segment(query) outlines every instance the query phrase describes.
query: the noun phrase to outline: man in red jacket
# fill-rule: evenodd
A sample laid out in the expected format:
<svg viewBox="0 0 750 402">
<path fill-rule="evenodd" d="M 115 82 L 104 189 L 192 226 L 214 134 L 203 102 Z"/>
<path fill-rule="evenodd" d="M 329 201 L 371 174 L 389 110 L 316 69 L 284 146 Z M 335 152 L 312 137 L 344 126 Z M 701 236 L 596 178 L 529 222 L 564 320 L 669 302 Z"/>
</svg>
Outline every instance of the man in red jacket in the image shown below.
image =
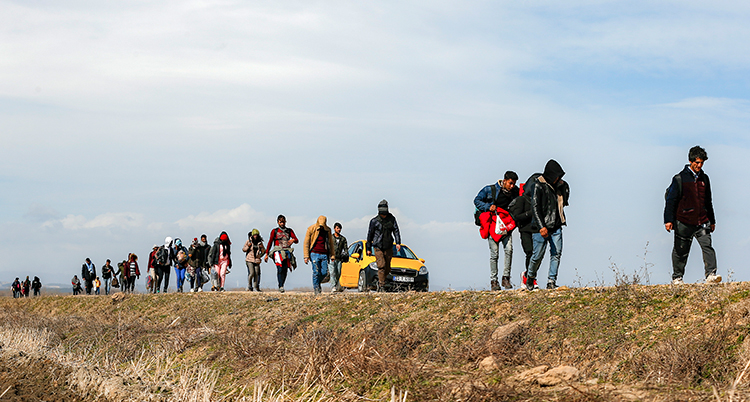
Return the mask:
<svg viewBox="0 0 750 402">
<path fill-rule="evenodd" d="M 705 283 L 719 283 L 722 279 L 717 273 L 717 265 L 715 251 L 712 246 L 711 234 L 715 229 L 715 216 L 712 201 L 710 182 L 708 176 L 702 169 L 703 165 L 708 158 L 706 151 L 702 147 L 696 146 L 691 148 L 688 155 L 689 163 L 682 171 L 673 177 L 672 182 L 667 191 L 664 215 L 665 229 L 669 232 L 674 231 L 674 246 L 672 256 L 673 270 L 672 283 L 676 285 L 684 284 L 683 277 L 693 237 L 697 240 L 702 250 L 705 270 Z"/>
</svg>

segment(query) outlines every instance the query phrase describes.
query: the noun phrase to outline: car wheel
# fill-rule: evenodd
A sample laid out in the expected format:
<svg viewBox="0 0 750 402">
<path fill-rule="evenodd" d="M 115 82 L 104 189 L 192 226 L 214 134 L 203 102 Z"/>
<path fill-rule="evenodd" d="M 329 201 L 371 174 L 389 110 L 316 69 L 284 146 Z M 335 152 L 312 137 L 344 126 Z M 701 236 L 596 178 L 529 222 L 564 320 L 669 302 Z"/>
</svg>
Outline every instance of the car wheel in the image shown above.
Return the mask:
<svg viewBox="0 0 750 402">
<path fill-rule="evenodd" d="M 367 283 L 367 280 L 365 270 L 360 270 L 359 274 L 358 285 L 358 291 L 361 292 L 367 292 L 369 291 L 369 287 Z"/>
</svg>

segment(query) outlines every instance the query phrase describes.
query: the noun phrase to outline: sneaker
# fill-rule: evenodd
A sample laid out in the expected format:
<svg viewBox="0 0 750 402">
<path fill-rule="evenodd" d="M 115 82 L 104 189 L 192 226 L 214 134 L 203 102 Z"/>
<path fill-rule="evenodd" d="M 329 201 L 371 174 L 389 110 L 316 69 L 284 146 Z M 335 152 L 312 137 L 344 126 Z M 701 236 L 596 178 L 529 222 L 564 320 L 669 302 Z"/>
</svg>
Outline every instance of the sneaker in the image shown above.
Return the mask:
<svg viewBox="0 0 750 402">
<path fill-rule="evenodd" d="M 719 275 L 714 274 L 710 274 L 705 278 L 705 282 L 708 283 L 719 283 L 722 281 L 722 277 Z"/>
<path fill-rule="evenodd" d="M 527 274 L 525 270 L 523 273 L 522 271 L 522 283 L 523 285 L 527 285 Z M 538 289 L 538 287 L 536 279 L 534 279 L 534 286 L 537 286 Z"/>
<path fill-rule="evenodd" d="M 530 280 L 529 281 L 527 277 L 526 289 L 530 291 L 536 290 L 540 289 L 539 288 L 535 279 L 537 278 L 530 278 Z"/>
<path fill-rule="evenodd" d="M 283 285 L 282 287 L 278 287 L 280 288 L 278 289 L 280 293 L 284 293 L 285 291 Z"/>
<path fill-rule="evenodd" d="M 203 289 L 202 288 L 198 288 L 198 292 L 203 292 Z"/>
<path fill-rule="evenodd" d="M 318 288 L 315 288 L 314 290 L 314 294 L 315 296 L 320 295 L 322 290 Z"/>
<path fill-rule="evenodd" d="M 492 280 L 491 283 L 491 290 L 494 291 L 498 291 L 501 289 L 499 284 L 497 280 Z"/>
<path fill-rule="evenodd" d="M 546 286 L 546 289 L 551 290 L 558 288 L 558 287 L 555 280 L 548 280 L 548 282 Z"/>
<path fill-rule="evenodd" d="M 672 280 L 672 285 L 684 285 L 685 283 L 682 277 L 680 277 Z"/>
<path fill-rule="evenodd" d="M 503 277 L 502 278 L 502 287 L 506 289 L 510 289 L 513 287 L 510 281 L 510 277 L 509 276 L 505 276 Z"/>
<path fill-rule="evenodd" d="M 260 288 L 258 287 L 256 287 L 255 290 L 257 292 L 261 292 Z"/>
</svg>

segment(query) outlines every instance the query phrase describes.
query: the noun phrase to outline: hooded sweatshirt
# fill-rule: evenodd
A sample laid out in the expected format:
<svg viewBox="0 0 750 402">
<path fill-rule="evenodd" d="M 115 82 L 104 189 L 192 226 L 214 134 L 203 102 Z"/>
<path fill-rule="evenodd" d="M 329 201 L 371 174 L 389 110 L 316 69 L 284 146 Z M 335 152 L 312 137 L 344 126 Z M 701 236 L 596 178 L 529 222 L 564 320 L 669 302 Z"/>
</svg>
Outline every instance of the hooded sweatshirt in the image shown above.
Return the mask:
<svg viewBox="0 0 750 402">
<path fill-rule="evenodd" d="M 312 252 L 320 254 L 324 254 L 331 257 L 334 249 L 334 241 L 331 229 L 327 225 L 327 218 L 324 216 L 320 216 L 317 221 L 316 224 L 312 225 L 307 229 L 303 246 L 304 250 L 304 257 L 309 259 L 311 251 Z"/>
<path fill-rule="evenodd" d="M 561 179 L 565 173 L 559 164 L 554 159 L 547 162 L 543 174 L 537 178 L 533 188 L 532 207 L 532 227 L 535 232 L 545 226 L 548 230 L 554 230 L 566 224 L 566 220 L 563 207 L 568 205 L 569 189 L 568 184 Z"/>
</svg>

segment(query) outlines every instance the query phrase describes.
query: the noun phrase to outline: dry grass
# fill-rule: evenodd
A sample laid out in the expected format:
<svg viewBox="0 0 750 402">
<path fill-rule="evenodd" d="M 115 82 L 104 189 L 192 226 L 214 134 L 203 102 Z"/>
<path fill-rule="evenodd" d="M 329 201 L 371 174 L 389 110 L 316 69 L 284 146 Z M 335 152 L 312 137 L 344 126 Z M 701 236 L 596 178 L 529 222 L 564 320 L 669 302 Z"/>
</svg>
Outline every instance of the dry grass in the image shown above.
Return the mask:
<svg viewBox="0 0 750 402">
<path fill-rule="evenodd" d="M 102 378 L 122 378 L 125 386 L 162 401 L 338 401 L 515 400 L 538 399 L 551 391 L 556 399 L 569 401 L 607 399 L 611 391 L 599 386 L 554 391 L 507 385 L 507 377 L 539 364 L 576 366 L 583 374 L 583 380 L 596 379 L 613 387 L 644 385 L 649 393 L 670 400 L 697 396 L 714 399 L 711 386 L 737 401 L 748 385 L 742 370 L 744 336 L 750 331 L 750 308 L 750 287 L 747 283 L 704 287 L 643 286 L 621 283 L 617 287 L 548 292 L 466 292 L 387 295 L 347 294 L 315 298 L 305 295 L 288 295 L 268 301 L 267 296 L 243 293 L 164 295 L 134 295 L 114 304 L 105 297 L 44 297 L 20 302 L 0 298 L 0 344 L 5 348 L 46 354 L 62 364 L 86 368 Z M 530 320 L 528 328 L 496 342 L 489 337 L 498 326 L 520 320 Z M 478 362 L 491 354 L 500 367 L 491 373 L 478 370 Z"/>
</svg>

